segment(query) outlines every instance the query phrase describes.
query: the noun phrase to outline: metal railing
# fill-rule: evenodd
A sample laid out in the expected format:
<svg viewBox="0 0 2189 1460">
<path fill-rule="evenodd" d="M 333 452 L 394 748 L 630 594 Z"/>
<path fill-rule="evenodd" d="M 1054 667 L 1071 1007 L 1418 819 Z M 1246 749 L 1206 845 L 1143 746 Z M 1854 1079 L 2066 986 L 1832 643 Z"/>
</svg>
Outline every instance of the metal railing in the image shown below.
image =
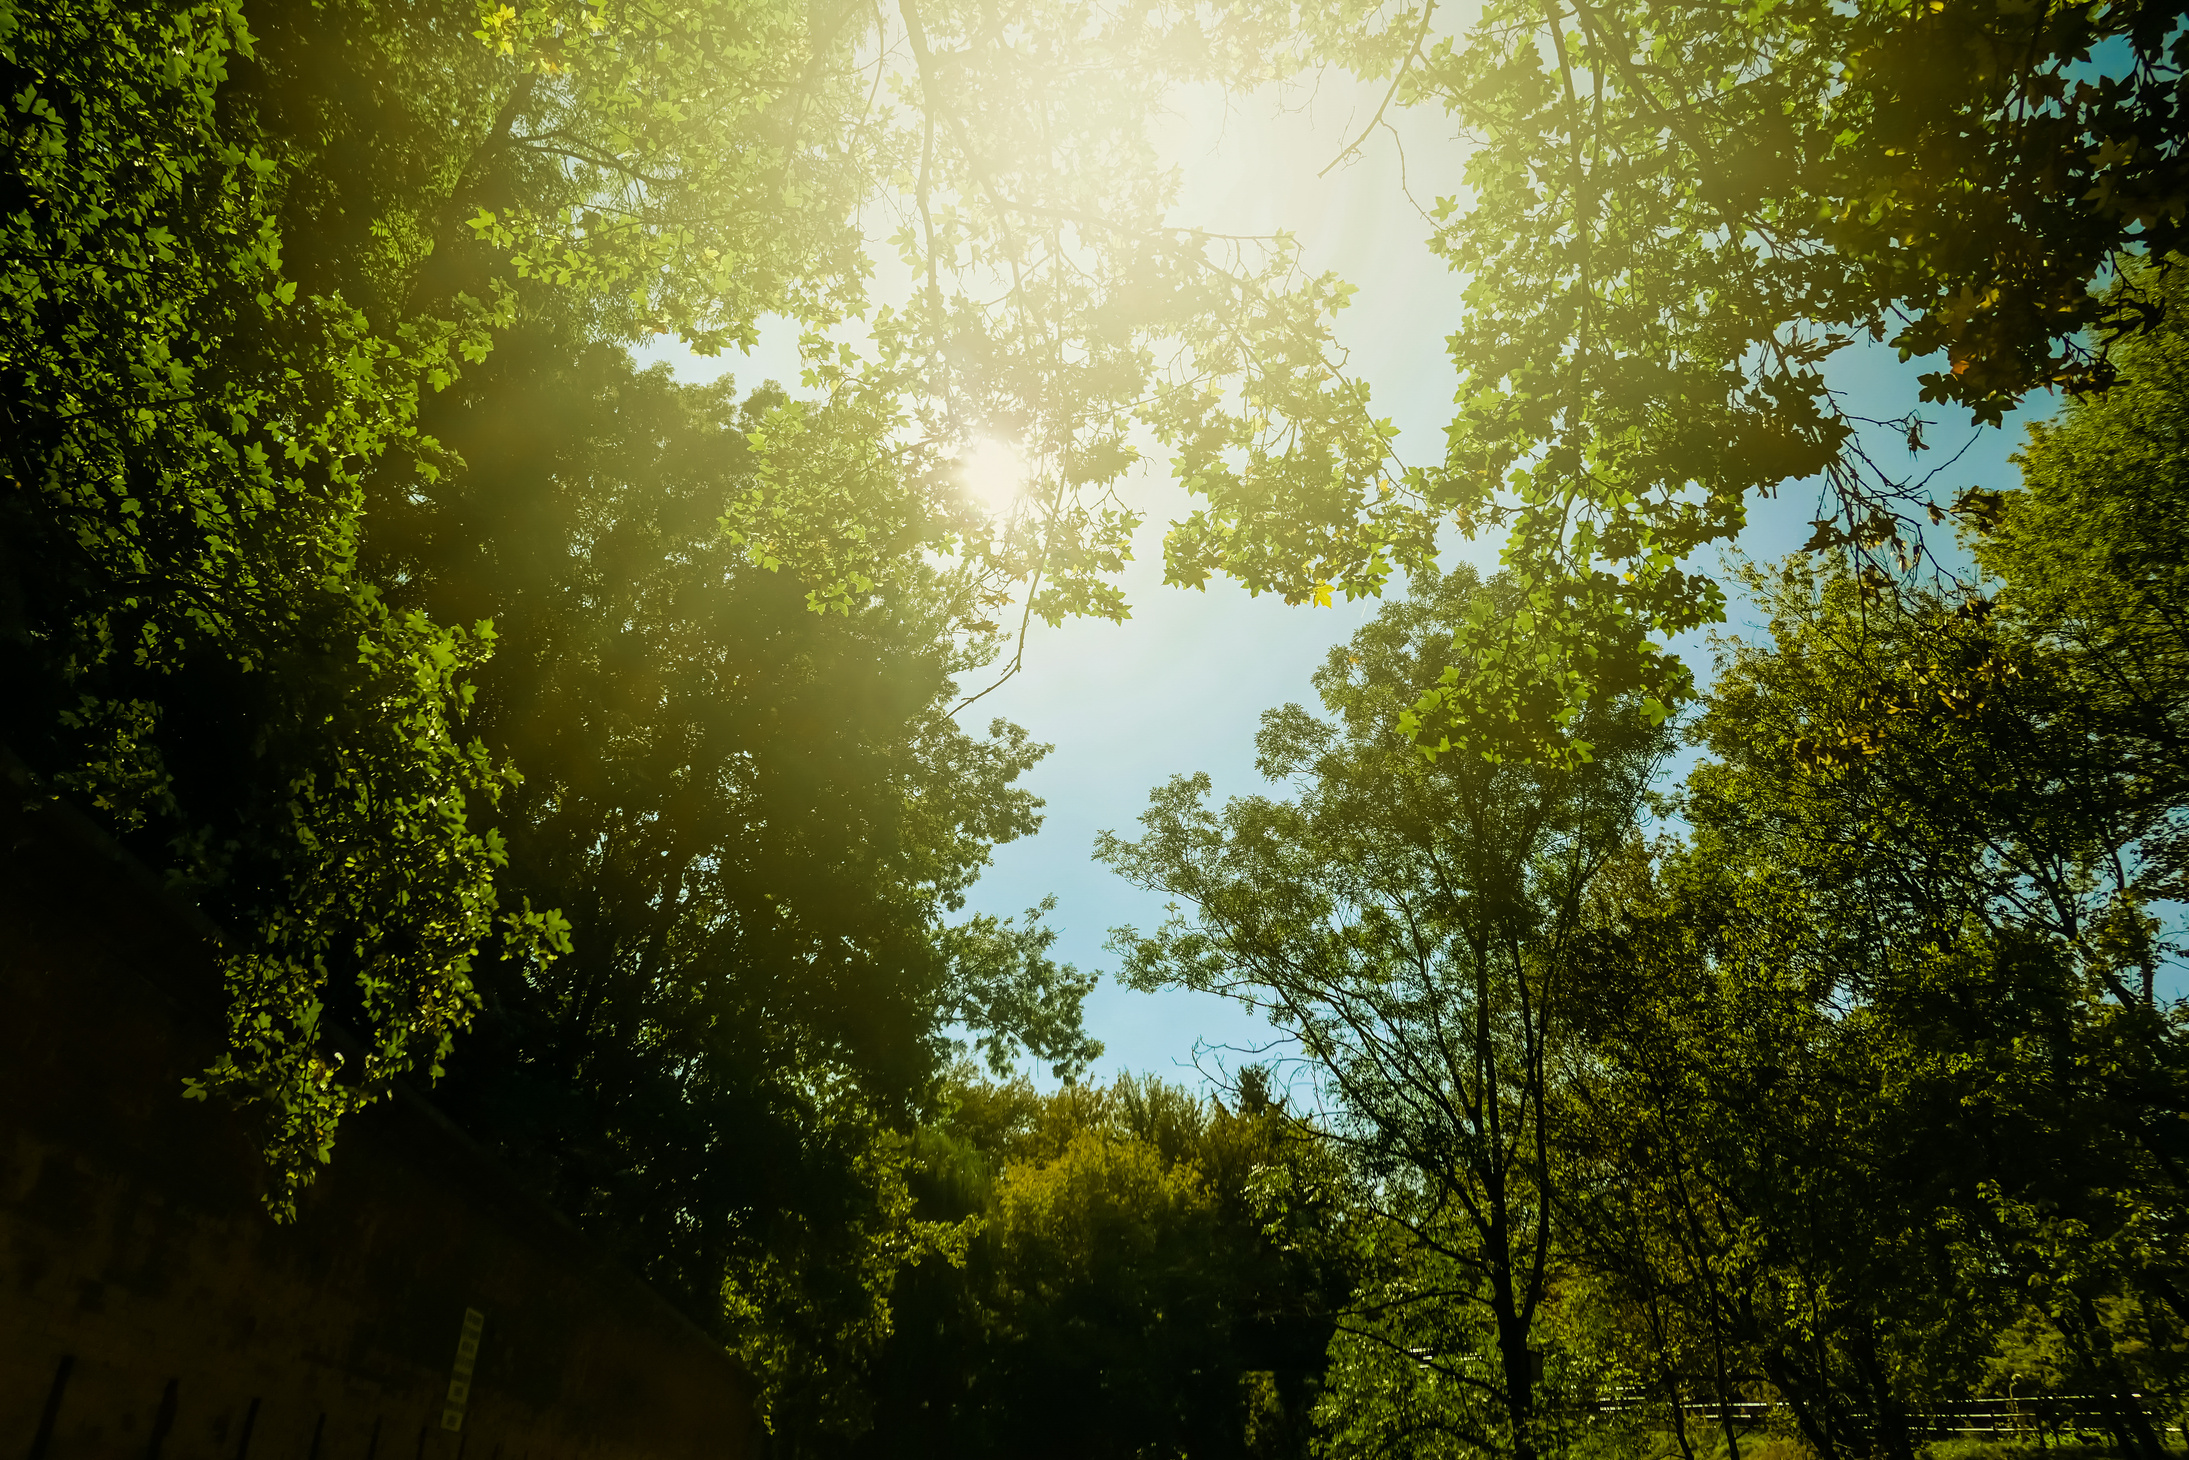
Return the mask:
<svg viewBox="0 0 2189 1460">
<path fill-rule="evenodd" d="M 1905 1418 L 1911 1430 L 1927 1438 L 2035 1439 L 2042 1436 L 2101 1435 L 2109 1433 L 2115 1398 L 2107 1395 L 2046 1395 L 1940 1401 L 1909 1409 Z M 1753 1431 L 1789 1414 L 1784 1403 L 1743 1399 L 1726 1404 L 1700 1399 L 1681 1406 L 1689 1421 L 1718 1422 L 1729 1410 L 1738 1428 Z M 1597 1403 L 1597 1413 L 1668 1412 L 1664 1399 L 1634 1395 Z M 2142 1406 L 2155 1431 L 2168 1440 L 2185 1435 L 2182 1424 L 2167 1422 L 2137 1394 L 2126 1397 Z"/>
</svg>

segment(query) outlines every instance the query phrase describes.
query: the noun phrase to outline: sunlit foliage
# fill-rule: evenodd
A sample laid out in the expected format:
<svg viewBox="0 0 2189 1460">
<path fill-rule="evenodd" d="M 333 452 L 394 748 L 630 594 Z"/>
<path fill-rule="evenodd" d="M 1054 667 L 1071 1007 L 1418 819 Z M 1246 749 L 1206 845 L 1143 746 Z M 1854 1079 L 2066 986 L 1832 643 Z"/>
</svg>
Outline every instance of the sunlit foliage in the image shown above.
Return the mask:
<svg viewBox="0 0 2189 1460">
<path fill-rule="evenodd" d="M 1426 743 L 1566 760 L 1587 752 L 1574 721 L 1590 707 L 1636 692 L 1667 708 L 1693 692 L 1690 672 L 1666 651 L 1666 636 L 1718 620 L 1724 595 L 1695 550 L 1736 538 L 1755 497 L 1821 474 L 1835 502 L 1812 546 L 1855 553 L 1880 582 L 1925 566 L 1921 484 L 1879 470 L 1832 373 L 1861 339 L 1926 362 L 1921 394 L 1951 419 L 1994 421 L 2033 390 L 2099 390 L 2114 378 L 2113 344 L 2159 319 L 2163 301 L 2132 271 L 2126 289 L 2103 287 L 2133 260 L 2167 260 L 2189 215 L 2183 79 L 2189 24 L 2178 4 L 1827 3 L 1626 5 L 1495 0 L 1467 16 L 1428 4 L 1304 9 L 1310 49 L 1391 83 L 1386 106 L 1435 109 L 1473 146 L 1462 173 L 1412 182 L 1430 206 L 1431 245 L 1467 282 L 1462 316 L 1441 322 L 1460 381 L 1444 459 L 1354 515 L 1308 511 L 1275 484 L 1173 537 L 1171 552 L 1304 597 L 1266 552 L 1304 563 L 1376 522 L 1391 543 L 1409 541 L 1422 514 L 1505 535 L 1503 563 L 1529 590 L 1525 626 L 1489 621 L 1462 632 L 1464 675 L 1421 706 Z M 1920 443 L 1923 419 L 1873 423 Z"/>
<path fill-rule="evenodd" d="M 1691 736 L 1703 755 L 1677 797 L 1621 793 L 1616 739 L 1592 726 L 1598 756 L 1574 770 L 1421 753 L 1392 728 L 1392 712 L 1435 672 L 1444 628 L 1482 591 L 1469 582 L 1388 610 L 1317 678 L 1335 725 L 1290 707 L 1264 717 L 1263 770 L 1302 781 L 1298 802 L 1242 797 L 1218 811 L 1184 778 L 1155 793 L 1140 840 L 1104 843 L 1112 862 L 1181 902 L 1167 928 L 1120 937 L 1134 978 L 1226 992 L 1269 1012 L 1327 1099 L 1301 1133 L 1347 1155 L 1359 1282 L 1337 1328 L 1318 1419 L 1333 1454 L 1728 1455 L 1791 1442 L 1822 1458 L 1914 1460 L 1942 1410 L 1977 1395 L 2013 1403 L 2031 1431 L 2103 1430 L 2121 1454 L 2156 1460 L 2189 1376 L 2183 970 L 2179 494 L 2183 331 L 2171 320 L 2115 351 L 2119 382 L 2031 435 L 2021 489 L 1970 495 L 1967 525 L 1988 577 L 1964 590 L 1878 594 L 1858 576 L 1798 558 L 1748 578 L 1768 633 L 1726 649 Z M 1565 818 L 1606 794 L 1599 820 Z M 2179 284 L 2134 280 L 2166 300 Z M 1642 804 L 1664 817 L 1646 839 Z"/>
<path fill-rule="evenodd" d="M 1068 1457 L 1207 1456 L 1270 1459 L 1305 1455 L 1332 1312 L 1349 1288 L 1352 1256 L 1343 1236 L 1342 1180 L 1324 1155 L 1289 1129 L 1259 1072 L 1250 1070 L 1228 1106 L 1150 1078 L 1038 1094 L 1024 1083 L 994 1084 L 956 1075 L 936 1120 L 921 1132 L 912 1183 L 923 1216 L 978 1225 L 961 1266 L 930 1258 L 906 1273 L 895 1295 L 895 1333 L 875 1368 L 876 1426 L 854 1453 L 879 1457 L 1050 1454 Z"/>
</svg>

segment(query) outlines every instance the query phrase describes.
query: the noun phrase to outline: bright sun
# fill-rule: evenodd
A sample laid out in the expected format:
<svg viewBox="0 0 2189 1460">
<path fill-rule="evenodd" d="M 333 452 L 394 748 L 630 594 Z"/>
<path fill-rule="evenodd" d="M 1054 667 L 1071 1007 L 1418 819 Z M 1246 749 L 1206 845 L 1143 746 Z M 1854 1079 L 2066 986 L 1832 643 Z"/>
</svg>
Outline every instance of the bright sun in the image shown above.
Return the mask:
<svg viewBox="0 0 2189 1460">
<path fill-rule="evenodd" d="M 984 437 L 976 440 L 961 460 L 961 469 L 966 487 L 975 498 L 994 511 L 1001 512 L 1009 508 L 1024 489 L 1030 474 L 1028 464 L 1018 447 L 994 438 Z"/>
</svg>

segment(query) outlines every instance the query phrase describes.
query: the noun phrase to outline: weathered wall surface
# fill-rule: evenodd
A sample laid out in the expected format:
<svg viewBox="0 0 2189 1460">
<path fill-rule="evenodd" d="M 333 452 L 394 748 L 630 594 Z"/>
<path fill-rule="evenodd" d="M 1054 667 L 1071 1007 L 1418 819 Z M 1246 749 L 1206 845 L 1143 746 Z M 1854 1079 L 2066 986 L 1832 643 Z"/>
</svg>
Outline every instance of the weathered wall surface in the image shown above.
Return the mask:
<svg viewBox="0 0 2189 1460">
<path fill-rule="evenodd" d="M 557 1457 L 738 1457 L 758 1452 L 748 1382 L 721 1350 L 522 1191 L 421 1100 L 385 1104 L 345 1124 L 335 1160 L 304 1198 L 296 1224 L 278 1227 L 262 1212 L 260 1169 L 241 1125 L 222 1109 L 180 1099 L 182 1079 L 208 1065 L 217 1048 L 217 985 L 209 926 L 161 895 L 66 808 L 29 805 L 12 779 L 0 773 L 0 1459 L 291 1460 L 553 1460 Z M 455 1432 L 442 1423 L 467 1309 L 484 1315 L 466 1414 Z"/>
</svg>

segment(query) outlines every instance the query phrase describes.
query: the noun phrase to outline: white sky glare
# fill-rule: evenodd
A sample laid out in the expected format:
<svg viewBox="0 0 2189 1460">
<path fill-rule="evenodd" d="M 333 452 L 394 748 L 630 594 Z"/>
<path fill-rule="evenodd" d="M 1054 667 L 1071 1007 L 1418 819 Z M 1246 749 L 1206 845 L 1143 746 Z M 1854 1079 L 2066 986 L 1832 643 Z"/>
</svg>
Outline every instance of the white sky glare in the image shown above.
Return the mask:
<svg viewBox="0 0 2189 1460">
<path fill-rule="evenodd" d="M 1006 512 L 1026 488 L 1031 470 L 1018 445 L 992 437 L 980 437 L 960 460 L 960 468 L 967 489 L 991 511 Z"/>
</svg>

